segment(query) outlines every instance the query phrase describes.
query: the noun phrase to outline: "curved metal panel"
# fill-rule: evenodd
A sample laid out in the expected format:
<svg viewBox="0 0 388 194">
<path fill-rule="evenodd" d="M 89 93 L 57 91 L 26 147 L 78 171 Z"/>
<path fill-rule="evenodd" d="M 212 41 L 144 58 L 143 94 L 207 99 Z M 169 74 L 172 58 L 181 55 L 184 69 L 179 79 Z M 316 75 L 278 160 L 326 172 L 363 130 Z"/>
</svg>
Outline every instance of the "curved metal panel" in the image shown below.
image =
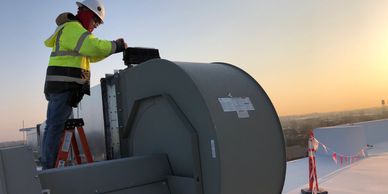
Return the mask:
<svg viewBox="0 0 388 194">
<path fill-rule="evenodd" d="M 127 134 L 123 141 L 134 142 L 144 139 L 157 139 L 158 144 L 153 148 L 151 144 L 148 148 L 158 153 L 160 143 L 171 144 L 177 143 L 183 147 L 188 146 L 178 139 L 174 140 L 163 135 L 163 130 L 169 131 L 167 126 L 154 124 L 154 127 L 161 131 L 157 133 L 142 133 L 143 125 L 162 122 L 160 120 L 167 119 L 162 110 L 157 114 L 144 114 L 145 107 L 137 109 L 136 100 L 166 94 L 170 96 L 191 124 L 198 135 L 199 151 L 200 155 L 203 190 L 204 194 L 267 193 L 281 193 L 285 176 L 286 161 L 283 134 L 277 114 L 270 100 L 265 92 L 255 80 L 242 70 L 227 64 L 186 63 L 155 59 L 126 70 L 120 72 L 120 98 L 123 110 L 120 114 L 124 119 L 123 134 Z M 133 149 L 133 153 L 141 154 L 143 148 L 135 145 L 126 149 Z M 141 117 L 145 121 L 142 125 L 136 126 L 136 117 Z M 170 161 L 178 158 L 168 154 Z M 137 133 L 144 134 L 139 137 Z M 173 165 L 177 161 L 171 161 Z"/>
</svg>

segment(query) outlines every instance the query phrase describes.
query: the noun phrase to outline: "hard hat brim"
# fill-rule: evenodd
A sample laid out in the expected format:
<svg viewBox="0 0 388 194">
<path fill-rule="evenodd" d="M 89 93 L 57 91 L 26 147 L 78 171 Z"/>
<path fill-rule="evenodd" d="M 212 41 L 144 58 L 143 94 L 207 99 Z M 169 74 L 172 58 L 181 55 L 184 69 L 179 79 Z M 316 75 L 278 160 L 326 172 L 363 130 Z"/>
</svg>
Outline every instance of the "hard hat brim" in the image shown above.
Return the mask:
<svg viewBox="0 0 388 194">
<path fill-rule="evenodd" d="M 101 25 L 102 24 L 104 23 L 103 19 L 99 16 L 100 15 L 95 12 L 96 11 L 90 10 L 93 12 L 98 16 L 96 17 L 99 17 L 101 21 Z M 82 3 L 77 1 L 76 3 L 78 7 L 83 7 L 81 6 L 88 7 L 86 5 L 82 4 Z M 88 9 L 90 9 L 89 7 Z"/>
</svg>

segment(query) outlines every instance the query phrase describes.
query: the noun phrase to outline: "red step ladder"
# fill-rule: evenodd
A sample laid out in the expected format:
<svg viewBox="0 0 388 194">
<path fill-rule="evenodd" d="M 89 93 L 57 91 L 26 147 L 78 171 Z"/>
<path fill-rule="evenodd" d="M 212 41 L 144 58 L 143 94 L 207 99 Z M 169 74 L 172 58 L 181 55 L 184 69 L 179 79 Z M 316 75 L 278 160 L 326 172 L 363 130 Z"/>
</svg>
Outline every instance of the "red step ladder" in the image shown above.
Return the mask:
<svg viewBox="0 0 388 194">
<path fill-rule="evenodd" d="M 75 160 L 77 164 L 81 164 L 82 162 L 80 155 L 79 150 L 75 136 L 75 128 L 77 128 L 77 131 L 82 145 L 83 151 L 86 157 L 87 163 L 92 163 L 93 159 L 88 145 L 85 133 L 83 128 L 84 124 L 84 122 L 82 118 L 78 119 L 69 119 L 66 121 L 63 136 L 62 136 L 56 161 L 55 166 L 57 168 L 63 167 L 67 165 L 69 156 L 72 148 L 74 153 Z"/>
</svg>

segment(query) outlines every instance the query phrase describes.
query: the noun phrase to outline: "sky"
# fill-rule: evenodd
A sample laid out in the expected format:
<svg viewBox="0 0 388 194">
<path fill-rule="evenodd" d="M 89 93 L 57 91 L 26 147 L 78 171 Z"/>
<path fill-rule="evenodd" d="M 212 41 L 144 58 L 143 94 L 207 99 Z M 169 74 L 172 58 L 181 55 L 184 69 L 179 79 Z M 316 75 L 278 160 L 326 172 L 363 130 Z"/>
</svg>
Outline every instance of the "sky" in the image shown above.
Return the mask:
<svg viewBox="0 0 388 194">
<path fill-rule="evenodd" d="M 105 23 L 93 32 L 98 38 L 110 40 L 124 38 L 130 47 L 150 47 L 159 49 L 162 58 L 173 61 L 200 62 L 225 62 L 235 65 L 250 74 L 266 91 L 280 116 L 289 115 L 348 110 L 381 106 L 381 99 L 388 100 L 388 1 L 382 0 L 237 0 L 194 1 L 176 0 L 105 0 L 106 14 Z M 43 92 L 45 73 L 51 49 L 45 47 L 43 41 L 53 33 L 56 27 L 55 18 L 62 12 L 76 12 L 75 0 L 55 1 L 50 0 L 28 1 L 3 0 L 0 15 L 0 58 L 1 71 L 0 82 L 1 95 L 0 106 L 0 142 L 22 139 L 22 135 L 18 130 L 23 127 L 32 127 L 45 121 L 47 105 Z M 92 85 L 98 85 L 101 77 L 118 69 L 124 69 L 122 54 L 115 54 L 103 61 L 92 65 Z"/>
</svg>

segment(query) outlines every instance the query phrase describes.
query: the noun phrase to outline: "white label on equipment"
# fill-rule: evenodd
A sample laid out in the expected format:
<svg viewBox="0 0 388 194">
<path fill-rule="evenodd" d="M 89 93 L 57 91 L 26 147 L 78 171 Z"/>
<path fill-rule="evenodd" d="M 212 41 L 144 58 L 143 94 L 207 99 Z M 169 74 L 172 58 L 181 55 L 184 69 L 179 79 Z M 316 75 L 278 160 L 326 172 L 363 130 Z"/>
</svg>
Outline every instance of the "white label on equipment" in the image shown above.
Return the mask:
<svg viewBox="0 0 388 194">
<path fill-rule="evenodd" d="M 216 158 L 216 156 L 215 143 L 213 139 L 209 142 L 211 143 L 211 148 L 212 158 Z"/>
<path fill-rule="evenodd" d="M 237 112 L 238 117 L 241 118 L 249 118 L 249 116 L 248 111 L 252 111 L 255 110 L 251 101 L 249 97 L 230 97 L 228 98 L 218 98 L 218 100 L 220 103 L 224 112 Z"/>
<path fill-rule="evenodd" d="M 239 110 L 241 111 L 237 111 L 238 118 L 249 118 L 249 115 L 248 111 L 244 110 Z"/>
</svg>

